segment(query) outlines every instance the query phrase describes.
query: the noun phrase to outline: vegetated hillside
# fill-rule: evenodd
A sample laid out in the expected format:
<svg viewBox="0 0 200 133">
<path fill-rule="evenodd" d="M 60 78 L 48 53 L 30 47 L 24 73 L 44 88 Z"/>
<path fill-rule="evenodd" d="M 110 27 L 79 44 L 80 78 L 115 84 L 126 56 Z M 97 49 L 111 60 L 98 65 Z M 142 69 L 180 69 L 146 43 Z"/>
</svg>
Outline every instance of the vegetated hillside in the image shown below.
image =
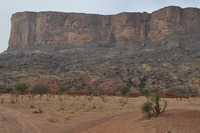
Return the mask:
<svg viewBox="0 0 200 133">
<path fill-rule="evenodd" d="M 156 87 L 165 89 L 175 86 L 181 86 L 195 88 L 199 88 L 200 78 L 200 34 L 193 34 L 189 35 L 175 35 L 156 42 L 148 41 L 134 41 L 118 44 L 113 43 L 99 42 L 78 46 L 52 45 L 38 45 L 21 48 L 11 48 L 7 51 L 0 54 L 0 84 L 10 85 L 16 82 L 28 81 L 29 82 L 40 82 L 49 84 L 55 87 L 61 85 L 66 85 L 78 90 L 92 86 L 96 88 L 113 89 L 117 86 L 124 85 L 130 86 L 136 89 L 144 87 Z"/>
</svg>

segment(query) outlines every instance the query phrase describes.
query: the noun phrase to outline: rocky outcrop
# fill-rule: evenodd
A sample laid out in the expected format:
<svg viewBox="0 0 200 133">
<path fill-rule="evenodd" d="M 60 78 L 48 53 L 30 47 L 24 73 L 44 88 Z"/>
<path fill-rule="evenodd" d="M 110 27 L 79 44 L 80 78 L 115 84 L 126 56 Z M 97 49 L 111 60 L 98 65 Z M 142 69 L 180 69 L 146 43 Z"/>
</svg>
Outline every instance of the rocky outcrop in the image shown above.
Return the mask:
<svg viewBox="0 0 200 133">
<path fill-rule="evenodd" d="M 200 25 L 199 27 L 200 21 L 200 9 L 192 8 L 180 9 L 182 8 L 176 7 L 168 7 L 163 9 L 162 9 L 152 13 L 151 16 L 151 21 L 150 19 L 149 24 L 150 30 L 149 28 L 148 38 L 149 38 L 156 41 L 157 40 L 161 40 L 168 36 L 173 35 L 184 35 L 189 34 L 200 33 Z"/>
<path fill-rule="evenodd" d="M 67 45 L 80 45 L 95 42 L 103 41 L 110 42 L 123 43 L 129 41 L 133 41 L 144 40 L 148 39 L 154 41 L 158 41 L 172 35 L 200 33 L 200 9 L 192 8 L 181 9 L 180 7 L 166 7 L 150 14 L 148 13 L 122 13 L 115 15 L 102 15 L 92 14 L 72 13 L 50 12 L 27 12 L 15 13 L 12 17 L 11 22 L 12 22 L 10 39 L 9 42 L 9 48 L 16 47 L 22 47 L 32 45 L 54 44 Z"/>
</svg>

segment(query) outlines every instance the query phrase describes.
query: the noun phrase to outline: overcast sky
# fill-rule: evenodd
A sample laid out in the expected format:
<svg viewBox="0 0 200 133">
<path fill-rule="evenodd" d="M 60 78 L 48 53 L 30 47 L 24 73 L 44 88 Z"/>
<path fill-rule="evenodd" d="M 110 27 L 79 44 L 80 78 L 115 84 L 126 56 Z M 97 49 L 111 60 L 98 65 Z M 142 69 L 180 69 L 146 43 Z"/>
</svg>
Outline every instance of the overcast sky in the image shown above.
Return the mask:
<svg viewBox="0 0 200 133">
<path fill-rule="evenodd" d="M 122 12 L 147 12 L 151 13 L 151 12 L 164 7 L 173 5 L 175 6 L 179 6 L 183 8 L 188 7 L 195 7 L 200 8 L 200 0 L 0 0 L 0 52 L 7 50 L 10 31 L 10 19 L 12 15 L 16 12 L 31 11 L 51 11 L 72 12 L 94 13 L 97 14 L 114 14 Z"/>
</svg>

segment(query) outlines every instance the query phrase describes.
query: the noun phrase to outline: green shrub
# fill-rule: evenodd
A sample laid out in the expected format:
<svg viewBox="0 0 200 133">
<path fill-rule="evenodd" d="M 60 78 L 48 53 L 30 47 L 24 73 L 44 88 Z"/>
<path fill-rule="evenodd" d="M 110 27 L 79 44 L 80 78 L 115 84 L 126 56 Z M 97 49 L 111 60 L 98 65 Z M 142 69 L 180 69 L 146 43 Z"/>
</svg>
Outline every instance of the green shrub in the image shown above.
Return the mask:
<svg viewBox="0 0 200 133">
<path fill-rule="evenodd" d="M 140 93 L 147 97 L 150 93 L 148 89 L 144 89 L 140 90 Z"/>
<path fill-rule="evenodd" d="M 146 113 L 147 114 L 151 112 L 153 108 L 152 107 L 152 103 L 147 101 L 147 102 L 144 103 L 141 108 L 143 113 Z"/>
<path fill-rule="evenodd" d="M 36 84 L 32 90 L 33 93 L 41 95 L 39 97 L 41 100 L 41 96 L 44 94 L 45 94 L 49 92 L 49 86 L 48 85 L 38 84 L 37 85 Z"/>
<path fill-rule="evenodd" d="M 155 116 L 155 117 L 159 116 L 159 115 L 164 113 L 167 105 L 167 103 L 168 102 L 164 101 L 164 106 L 161 110 L 160 104 L 161 100 L 160 101 L 161 96 L 159 90 L 157 89 L 144 89 L 140 91 L 142 94 L 146 96 L 147 100 L 141 107 L 142 112 L 146 114 L 146 118 L 150 119 L 151 117 Z"/>
<path fill-rule="evenodd" d="M 151 95 L 152 94 L 161 92 L 160 91 L 160 90 L 156 88 L 149 88 L 147 89 L 142 89 L 141 88 L 140 93 L 147 97 Z"/>
<path fill-rule="evenodd" d="M 70 90 L 70 88 L 66 86 L 61 86 L 57 89 L 61 92 L 71 91 Z"/>
<path fill-rule="evenodd" d="M 151 112 L 153 112 L 153 106 L 151 102 L 148 101 L 144 103 L 141 108 L 142 112 L 146 114 L 145 118 L 149 119 L 155 115 Z"/>
<path fill-rule="evenodd" d="M 182 96 L 186 94 L 190 94 L 189 90 L 183 87 L 179 86 L 175 86 L 175 87 L 170 88 L 167 90 L 167 94 L 168 93 L 176 95 L 178 101 L 178 97 L 181 101 L 182 100 Z"/>
<path fill-rule="evenodd" d="M 0 90 L 5 90 L 6 87 L 4 85 L 0 85 Z"/>
<path fill-rule="evenodd" d="M 120 92 L 120 94 L 124 96 L 125 95 L 127 95 L 130 91 L 130 87 L 126 86 L 120 86 L 116 88 L 116 91 Z"/>
<path fill-rule="evenodd" d="M 28 88 L 29 88 L 29 84 L 25 83 L 18 83 L 14 85 L 14 88 L 21 93 L 22 97 L 23 100 L 23 96 Z"/>
<path fill-rule="evenodd" d="M 88 85 L 86 89 L 90 94 L 93 94 L 95 90 L 94 89 L 92 86 Z"/>
<path fill-rule="evenodd" d="M 13 92 L 13 88 L 11 87 L 6 87 L 5 89 L 5 93 L 9 93 Z"/>
</svg>

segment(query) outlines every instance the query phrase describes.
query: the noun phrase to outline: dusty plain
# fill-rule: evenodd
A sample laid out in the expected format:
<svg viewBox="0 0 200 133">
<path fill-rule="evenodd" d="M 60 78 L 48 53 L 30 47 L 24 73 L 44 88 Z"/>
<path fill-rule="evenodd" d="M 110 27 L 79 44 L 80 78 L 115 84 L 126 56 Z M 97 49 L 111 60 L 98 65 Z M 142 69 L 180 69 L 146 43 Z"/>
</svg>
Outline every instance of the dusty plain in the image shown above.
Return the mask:
<svg viewBox="0 0 200 133">
<path fill-rule="evenodd" d="M 183 99 L 182 101 L 178 101 L 175 99 L 166 98 L 161 100 L 167 100 L 168 104 L 165 114 L 156 118 L 149 120 L 143 119 L 144 115 L 140 110 L 142 103 L 146 100 L 145 97 L 129 98 L 113 96 L 76 96 L 60 95 L 62 96 L 54 95 L 46 95 L 39 99 L 39 96 L 35 96 L 32 100 L 28 94 L 23 99 L 19 96 L 17 100 L 9 94 L 0 95 L 1 101 L 3 98 L 3 103 L 0 103 L 0 132 L 3 133 L 199 133 L 200 129 L 200 99 L 198 98 Z M 14 100 L 14 104 L 10 102 Z"/>
</svg>

